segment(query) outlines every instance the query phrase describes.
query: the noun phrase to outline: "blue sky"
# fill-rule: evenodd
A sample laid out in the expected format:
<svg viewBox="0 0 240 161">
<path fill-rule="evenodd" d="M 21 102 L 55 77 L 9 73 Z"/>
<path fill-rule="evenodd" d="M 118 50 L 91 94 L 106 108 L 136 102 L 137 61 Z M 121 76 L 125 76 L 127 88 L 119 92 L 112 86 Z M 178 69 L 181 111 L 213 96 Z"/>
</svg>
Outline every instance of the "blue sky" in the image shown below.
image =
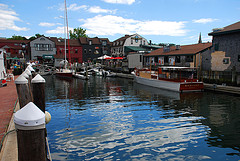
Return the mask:
<svg viewBox="0 0 240 161">
<path fill-rule="evenodd" d="M 71 29 L 81 27 L 87 30 L 87 36 L 92 37 L 97 36 L 103 38 L 108 38 L 111 42 L 127 34 L 131 34 L 138 33 L 149 41 L 150 39 L 154 43 L 173 43 L 182 45 L 198 43 L 199 32 L 201 32 L 203 42 L 211 41 L 212 39 L 208 34 L 215 28 L 221 28 L 240 21 L 240 0 L 67 0 L 69 28 Z M 9 38 L 13 35 L 17 35 L 24 36 L 28 38 L 38 33 L 47 36 L 64 37 L 64 21 L 62 17 L 64 16 L 64 0 L 12 0 L 6 1 L 0 0 L 0 37 L 5 37 Z"/>
</svg>

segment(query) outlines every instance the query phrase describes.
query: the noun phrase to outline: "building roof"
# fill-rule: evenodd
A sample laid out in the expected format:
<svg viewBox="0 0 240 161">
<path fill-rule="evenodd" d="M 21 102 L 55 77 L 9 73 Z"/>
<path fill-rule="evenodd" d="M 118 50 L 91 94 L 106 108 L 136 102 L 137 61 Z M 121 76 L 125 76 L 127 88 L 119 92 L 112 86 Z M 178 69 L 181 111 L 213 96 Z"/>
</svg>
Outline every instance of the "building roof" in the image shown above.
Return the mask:
<svg viewBox="0 0 240 161">
<path fill-rule="evenodd" d="M 133 35 L 126 35 L 124 36 L 119 38 L 113 41 L 113 44 L 116 44 L 113 46 L 117 47 L 118 46 L 123 46 L 124 42 L 125 44 L 126 39 L 132 36 Z M 115 42 L 120 42 L 118 43 Z M 121 44 L 122 41 L 122 45 Z"/>
<path fill-rule="evenodd" d="M 238 22 L 237 22 L 228 26 L 227 26 L 223 28 L 221 28 L 213 29 L 213 32 L 209 33 L 208 35 L 212 36 L 216 35 L 227 34 L 236 32 L 240 32 L 240 21 Z"/>
<path fill-rule="evenodd" d="M 50 37 L 49 39 L 54 42 L 55 42 L 55 45 L 58 46 L 64 46 L 65 44 L 65 39 L 64 38 Z M 81 45 L 78 39 L 69 39 L 69 42 L 70 46 L 81 46 Z M 68 44 L 68 39 L 66 39 L 66 43 Z"/>
<path fill-rule="evenodd" d="M 146 48 L 144 48 L 137 46 L 125 46 L 124 49 L 125 52 L 131 52 L 142 51 L 146 51 Z"/>
<path fill-rule="evenodd" d="M 29 40 L 18 40 L 4 39 L 0 39 L 0 43 L 2 43 L 2 45 L 0 45 L 0 47 L 1 47 L 8 44 L 22 44 L 23 43 L 27 44 L 31 41 Z"/>
<path fill-rule="evenodd" d="M 203 51 L 211 47 L 212 45 L 212 43 L 201 43 L 197 44 L 187 45 L 180 46 L 180 49 L 176 49 L 176 46 L 172 46 L 170 47 L 170 51 L 168 52 L 164 52 L 164 48 L 162 48 L 155 50 L 148 54 L 144 55 L 145 56 L 167 56 L 184 55 L 193 55 Z"/>
<path fill-rule="evenodd" d="M 95 45 L 101 45 L 102 43 L 102 41 L 107 41 L 107 44 L 110 44 L 110 42 L 108 38 L 97 38 L 99 37 L 89 38 L 81 37 L 79 38 L 80 44 L 87 45 L 89 44 L 89 41 L 92 41 L 92 44 Z"/>
</svg>

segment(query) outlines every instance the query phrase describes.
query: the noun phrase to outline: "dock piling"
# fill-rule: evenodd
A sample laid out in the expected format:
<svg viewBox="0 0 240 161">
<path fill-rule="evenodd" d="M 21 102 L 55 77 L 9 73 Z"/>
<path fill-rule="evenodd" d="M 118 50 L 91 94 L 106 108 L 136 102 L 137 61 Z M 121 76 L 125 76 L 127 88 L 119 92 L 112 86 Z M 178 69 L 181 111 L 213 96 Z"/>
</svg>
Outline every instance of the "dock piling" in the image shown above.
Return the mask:
<svg viewBox="0 0 240 161">
<path fill-rule="evenodd" d="M 23 107 L 30 102 L 32 102 L 31 92 L 29 88 L 28 80 L 22 75 L 20 75 L 15 81 L 17 91 L 20 107 L 21 108 Z"/>
<path fill-rule="evenodd" d="M 30 102 L 14 114 L 14 121 L 17 132 L 18 154 L 18 161 L 45 161 L 47 160 L 46 156 L 46 152 L 45 131 L 45 114 L 32 102 Z"/>
<path fill-rule="evenodd" d="M 31 82 L 32 84 L 33 100 L 33 101 L 37 107 L 41 109 L 44 113 L 45 111 L 45 80 L 41 75 L 37 74 L 32 80 Z"/>
</svg>

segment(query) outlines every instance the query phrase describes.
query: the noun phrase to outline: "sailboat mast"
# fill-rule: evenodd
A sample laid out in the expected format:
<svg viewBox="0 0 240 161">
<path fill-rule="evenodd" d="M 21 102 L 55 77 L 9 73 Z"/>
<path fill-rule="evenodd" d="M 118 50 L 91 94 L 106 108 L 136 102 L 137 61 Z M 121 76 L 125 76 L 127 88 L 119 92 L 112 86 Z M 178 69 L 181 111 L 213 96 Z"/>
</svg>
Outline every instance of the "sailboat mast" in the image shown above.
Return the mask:
<svg viewBox="0 0 240 161">
<path fill-rule="evenodd" d="M 69 35 L 68 24 L 67 11 L 66 0 L 65 1 L 65 14 L 66 22 L 67 30 L 68 44 L 68 53 L 69 63 L 71 63 L 71 59 L 70 50 Z"/>
<path fill-rule="evenodd" d="M 66 57 L 66 12 L 64 12 L 64 50 L 65 48 L 64 57 L 64 67 L 65 69 Z M 66 0 L 64 1 L 65 3 L 65 11 L 66 9 Z"/>
</svg>

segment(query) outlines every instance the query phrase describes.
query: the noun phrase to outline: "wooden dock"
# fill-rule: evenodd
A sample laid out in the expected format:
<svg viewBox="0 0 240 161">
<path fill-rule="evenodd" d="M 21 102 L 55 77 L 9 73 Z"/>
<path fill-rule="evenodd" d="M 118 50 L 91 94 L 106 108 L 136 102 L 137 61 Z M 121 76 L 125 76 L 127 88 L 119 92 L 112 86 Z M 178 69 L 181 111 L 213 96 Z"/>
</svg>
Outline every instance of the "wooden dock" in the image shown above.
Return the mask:
<svg viewBox="0 0 240 161">
<path fill-rule="evenodd" d="M 211 84 L 204 83 L 204 89 L 213 91 L 220 92 L 235 94 L 240 95 L 240 87 L 236 87 L 223 85 Z"/>
</svg>

